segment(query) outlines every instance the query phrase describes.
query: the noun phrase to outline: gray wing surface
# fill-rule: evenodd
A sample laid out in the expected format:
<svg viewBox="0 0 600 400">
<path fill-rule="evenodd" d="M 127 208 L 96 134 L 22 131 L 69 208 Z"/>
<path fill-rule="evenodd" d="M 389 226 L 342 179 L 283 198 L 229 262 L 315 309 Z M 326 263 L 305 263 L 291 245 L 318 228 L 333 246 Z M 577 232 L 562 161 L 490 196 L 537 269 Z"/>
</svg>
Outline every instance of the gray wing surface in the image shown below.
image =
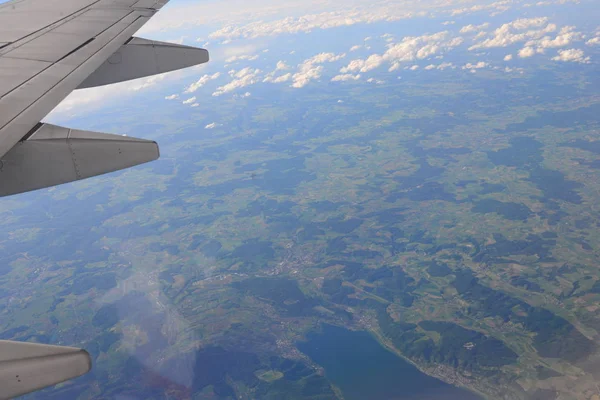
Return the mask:
<svg viewBox="0 0 600 400">
<path fill-rule="evenodd" d="M 16 164 L 16 160 L 31 157 L 26 164 L 29 171 L 48 167 L 24 149 L 12 154 L 17 146 L 32 138 L 41 127 L 40 121 L 71 92 L 78 88 L 98 86 L 170 71 L 203 63 L 208 61 L 208 52 L 202 49 L 136 38 L 132 36 L 169 0 L 14 0 L 0 6 L 0 186 L 7 186 L 5 190 L 0 189 L 0 195 L 8 195 L 63 183 L 62 179 L 36 179 L 35 184 L 26 182 L 21 186 L 20 172 L 23 168 Z M 106 153 L 107 159 L 101 160 L 101 168 L 95 168 L 97 174 L 114 171 L 117 165 L 111 166 L 111 155 L 118 156 L 118 146 L 107 146 L 116 148 L 116 153 Z M 146 157 L 138 158 L 139 163 L 153 160 L 158 157 L 158 147 L 152 149 L 141 143 L 147 151 Z M 60 164 L 73 164 L 76 155 L 61 155 Z M 96 135 L 96 140 L 112 141 L 114 137 L 101 138 Z M 45 152 L 51 153 L 55 150 L 49 146 Z"/>
<path fill-rule="evenodd" d="M 209 58 L 207 50 L 137 38 L 131 36 L 169 0 L 14 0 L 0 5 L 0 197 L 74 181 L 129 167 L 157 159 L 159 155 L 158 145 L 152 141 L 102 133 L 77 130 L 41 123 L 42 119 L 74 89 L 99 86 L 171 71 L 207 62 Z M 84 374 L 92 368 L 89 353 L 77 348 L 8 341 L 0 341 L 0 399 L 7 399 L 47 387 Z"/>
<path fill-rule="evenodd" d="M 28 393 L 87 373 L 91 368 L 91 360 L 89 354 L 85 351 L 77 348 L 5 341 L 0 341 L 0 399 L 8 399 Z"/>
</svg>

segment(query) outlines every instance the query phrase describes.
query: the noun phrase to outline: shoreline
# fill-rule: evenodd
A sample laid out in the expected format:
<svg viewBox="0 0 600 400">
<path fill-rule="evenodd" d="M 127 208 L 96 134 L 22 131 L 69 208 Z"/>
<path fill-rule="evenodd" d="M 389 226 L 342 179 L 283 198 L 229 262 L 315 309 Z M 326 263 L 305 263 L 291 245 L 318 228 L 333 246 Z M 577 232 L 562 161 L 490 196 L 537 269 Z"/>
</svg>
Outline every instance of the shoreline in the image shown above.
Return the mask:
<svg viewBox="0 0 600 400">
<path fill-rule="evenodd" d="M 381 345 L 387 350 L 400 357 L 404 360 L 412 365 L 418 370 L 422 373 L 432 377 L 440 380 L 445 383 L 449 385 L 467 390 L 482 397 L 482 400 L 491 400 L 488 394 L 482 392 L 472 387 L 467 386 L 463 385 L 456 385 L 455 383 L 449 382 L 442 377 L 436 374 L 433 374 L 423 368 L 416 363 L 405 356 L 393 346 L 389 344 L 387 340 L 381 333 L 374 329 L 367 329 L 366 331 L 372 335 L 377 341 Z"/>
</svg>

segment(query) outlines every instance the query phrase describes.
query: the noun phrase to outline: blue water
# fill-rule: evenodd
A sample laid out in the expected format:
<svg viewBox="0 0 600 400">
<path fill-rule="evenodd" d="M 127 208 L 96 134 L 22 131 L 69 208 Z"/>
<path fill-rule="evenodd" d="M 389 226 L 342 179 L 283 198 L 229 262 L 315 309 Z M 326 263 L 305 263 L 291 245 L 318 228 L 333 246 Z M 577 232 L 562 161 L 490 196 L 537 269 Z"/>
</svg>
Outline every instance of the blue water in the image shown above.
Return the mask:
<svg viewBox="0 0 600 400">
<path fill-rule="evenodd" d="M 324 368 L 326 376 L 334 384 L 341 389 L 346 400 L 418 400 L 481 400 L 480 397 L 470 392 L 445 383 L 421 372 L 411 364 L 384 348 L 368 332 L 356 332 L 330 325 L 324 325 L 322 332 L 309 334 L 308 341 L 298 344 L 299 349 Z"/>
</svg>

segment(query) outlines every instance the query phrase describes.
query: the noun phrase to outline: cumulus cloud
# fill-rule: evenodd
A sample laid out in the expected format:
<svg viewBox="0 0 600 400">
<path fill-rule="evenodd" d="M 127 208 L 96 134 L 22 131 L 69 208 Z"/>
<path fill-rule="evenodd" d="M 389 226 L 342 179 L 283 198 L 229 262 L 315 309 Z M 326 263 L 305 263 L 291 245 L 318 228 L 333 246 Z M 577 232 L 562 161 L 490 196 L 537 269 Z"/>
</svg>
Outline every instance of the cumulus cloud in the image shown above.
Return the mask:
<svg viewBox="0 0 600 400">
<path fill-rule="evenodd" d="M 331 81 L 336 82 L 342 82 L 347 81 L 356 80 L 360 79 L 361 75 L 359 74 L 355 75 L 349 74 L 341 74 L 332 78 Z"/>
<path fill-rule="evenodd" d="M 257 55 L 237 55 L 239 56 L 234 56 L 230 57 L 225 60 L 226 63 L 232 63 L 238 61 L 253 61 L 258 59 L 260 57 Z"/>
<path fill-rule="evenodd" d="M 475 63 L 477 64 L 468 63 L 462 67 L 463 70 L 467 69 L 468 70 L 474 70 L 479 69 L 486 68 L 490 65 L 488 63 L 481 61 L 479 62 Z"/>
<path fill-rule="evenodd" d="M 356 46 L 352 46 L 349 51 L 352 52 L 356 51 L 362 48 L 364 46 L 360 45 L 354 45 Z"/>
<path fill-rule="evenodd" d="M 208 124 L 205 126 L 205 129 L 213 129 L 217 127 L 218 126 L 220 126 L 220 124 L 218 124 L 215 122 Z"/>
<path fill-rule="evenodd" d="M 259 82 L 259 75 L 262 71 L 259 69 L 254 69 L 247 67 L 241 70 L 237 71 L 233 70 L 228 72 L 232 76 L 233 80 L 227 84 L 219 87 L 217 89 L 212 95 L 216 97 L 233 91 Z"/>
<path fill-rule="evenodd" d="M 479 32 L 483 30 L 488 28 L 490 24 L 488 23 L 484 23 L 480 25 L 475 25 L 471 24 L 465 26 L 460 29 L 460 33 L 466 34 Z"/>
<path fill-rule="evenodd" d="M 191 104 L 195 103 L 196 99 L 195 95 L 194 97 L 189 98 L 183 101 L 182 104 L 187 105 L 187 104 Z"/>
<path fill-rule="evenodd" d="M 513 55 L 511 54 L 509 54 L 504 57 L 504 61 L 511 61 L 513 59 Z"/>
<path fill-rule="evenodd" d="M 451 38 L 449 32 L 445 31 L 434 34 L 415 37 L 404 37 L 401 42 L 394 44 L 390 44 L 387 51 L 383 55 L 375 54 L 370 56 L 366 59 L 359 59 L 353 60 L 339 71 L 344 74 L 360 72 L 364 73 L 379 67 L 386 62 L 391 63 L 390 72 L 394 71 L 400 68 L 400 64 L 404 62 L 413 62 L 417 60 L 426 59 L 449 50 L 461 44 L 464 39 L 456 37 Z"/>
<path fill-rule="evenodd" d="M 278 61 L 276 65 L 276 70 L 287 70 L 291 68 L 283 61 Z"/>
<path fill-rule="evenodd" d="M 457 22 L 453 21 L 446 21 L 441 24 L 445 26 L 452 25 L 453 25 Z"/>
<path fill-rule="evenodd" d="M 374 78 L 370 78 L 366 81 L 369 83 L 380 84 L 384 84 L 385 82 L 386 81 L 376 79 Z"/>
<path fill-rule="evenodd" d="M 179 95 L 175 94 L 167 96 L 164 98 L 167 100 L 175 100 L 179 98 Z"/>
<path fill-rule="evenodd" d="M 554 48 L 564 47 L 568 46 L 574 42 L 583 40 L 584 36 L 582 33 L 575 31 L 575 27 L 571 26 L 564 26 L 554 38 L 550 36 L 545 36 L 539 39 L 532 40 L 528 41 L 525 45 L 527 47 L 534 47 L 537 53 L 544 53 L 545 49 Z"/>
<path fill-rule="evenodd" d="M 521 74 L 525 73 L 523 68 L 517 68 L 505 67 L 504 70 L 504 72 L 509 73 L 517 72 Z"/>
<path fill-rule="evenodd" d="M 556 31 L 557 27 L 555 24 L 548 23 L 548 17 L 541 17 L 539 18 L 529 18 L 521 19 L 508 23 L 504 24 L 493 32 L 491 36 L 482 41 L 471 46 L 468 50 L 474 50 L 499 47 L 506 47 L 516 43 L 542 38 L 547 34 Z"/>
<path fill-rule="evenodd" d="M 597 36 L 587 41 L 586 44 L 590 46 L 595 45 L 600 45 L 600 36 Z"/>
<path fill-rule="evenodd" d="M 569 49 L 567 50 L 559 50 L 558 55 L 552 58 L 552 60 L 566 62 L 590 63 L 590 57 L 585 57 L 583 50 L 579 49 Z"/>
<path fill-rule="evenodd" d="M 291 68 L 283 61 L 278 61 L 275 68 L 272 72 L 268 73 L 263 80 L 263 82 L 280 83 L 285 82 L 291 79 L 292 75 L 291 73 L 287 73 L 276 77 L 279 72 L 288 70 Z"/>
<path fill-rule="evenodd" d="M 190 94 L 195 92 L 200 88 L 210 81 L 218 78 L 222 75 L 220 74 L 222 73 L 218 72 L 211 75 L 206 74 L 201 77 L 195 82 L 190 85 L 186 88 L 184 93 L 186 93 Z"/>
<path fill-rule="evenodd" d="M 195 103 L 190 106 L 190 107 L 194 108 L 199 106 L 199 103 Z"/>
<path fill-rule="evenodd" d="M 536 50 L 532 47 L 525 47 L 520 50 L 519 49 L 518 56 L 521 58 L 527 58 L 531 57 L 536 54 Z"/>
<path fill-rule="evenodd" d="M 131 87 L 131 90 L 135 91 L 135 92 L 143 90 L 154 86 L 158 83 L 164 80 L 167 75 L 165 74 L 160 74 L 158 75 L 152 76 L 139 81 Z"/>
<path fill-rule="evenodd" d="M 427 70 L 431 70 L 435 69 L 440 70 L 444 70 L 448 68 L 454 69 L 457 67 L 456 66 L 449 62 L 445 62 L 438 65 L 432 64 L 428 65 L 423 69 Z"/>
<path fill-rule="evenodd" d="M 334 62 L 344 58 L 347 54 L 341 54 L 337 55 L 334 53 L 320 53 L 306 60 L 298 66 L 298 72 L 294 73 L 292 77 L 293 81 L 291 86 L 295 88 L 301 88 L 307 85 L 310 81 L 318 79 L 322 76 L 323 68 L 321 64 Z"/>
<path fill-rule="evenodd" d="M 267 81 L 265 80 L 266 82 L 279 83 L 283 83 L 288 81 L 292 79 L 292 73 L 287 73 L 285 74 Z"/>
<path fill-rule="evenodd" d="M 379 37 L 385 40 L 385 41 L 389 43 L 393 41 L 395 36 L 389 33 L 386 33 L 382 35 Z"/>
</svg>

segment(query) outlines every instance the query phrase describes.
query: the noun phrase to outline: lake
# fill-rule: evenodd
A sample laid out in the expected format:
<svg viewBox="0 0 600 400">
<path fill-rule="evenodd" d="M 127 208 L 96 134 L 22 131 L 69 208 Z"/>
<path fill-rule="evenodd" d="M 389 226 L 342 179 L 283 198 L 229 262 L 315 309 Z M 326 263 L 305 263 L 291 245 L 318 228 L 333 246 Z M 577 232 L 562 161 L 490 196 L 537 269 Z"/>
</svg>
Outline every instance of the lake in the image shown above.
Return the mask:
<svg viewBox="0 0 600 400">
<path fill-rule="evenodd" d="M 322 332 L 308 334 L 308 341 L 299 343 L 298 348 L 325 369 L 326 377 L 342 391 L 346 400 L 414 400 L 418 399 L 437 400 L 481 400 L 481 397 L 464 389 L 455 387 L 423 373 L 411 364 L 383 347 L 368 332 L 356 332 L 330 325 L 323 325 Z"/>
</svg>

